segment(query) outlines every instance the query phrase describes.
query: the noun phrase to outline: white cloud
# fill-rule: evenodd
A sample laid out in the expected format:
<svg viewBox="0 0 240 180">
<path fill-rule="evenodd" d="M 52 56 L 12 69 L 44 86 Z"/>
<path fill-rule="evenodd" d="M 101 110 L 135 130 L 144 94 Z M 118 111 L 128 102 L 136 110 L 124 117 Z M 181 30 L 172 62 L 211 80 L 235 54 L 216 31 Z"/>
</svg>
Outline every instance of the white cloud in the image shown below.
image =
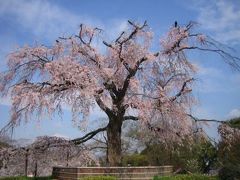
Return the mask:
<svg viewBox="0 0 240 180">
<path fill-rule="evenodd" d="M 222 77 L 223 75 L 223 74 L 220 69 L 219 69 L 212 67 L 208 67 L 198 64 L 196 65 L 198 69 L 198 75 L 205 76 L 218 77 Z"/>
<path fill-rule="evenodd" d="M 0 10 L 0 16 L 7 16 L 14 19 L 17 23 L 19 27 L 25 29 L 29 31 L 34 35 L 38 37 L 46 37 L 51 39 L 54 38 L 54 39 L 73 28 L 73 26 L 75 30 L 77 25 L 81 20 L 82 18 L 77 17 L 77 16 L 70 13 L 69 12 L 54 6 L 47 1 L 27 1 L 23 0 L 15 1 L 10 0 L 8 1 L 1 1 Z"/>
<path fill-rule="evenodd" d="M 200 23 L 202 28 L 208 30 L 213 33 L 216 39 L 226 43 L 239 43 L 240 39 L 240 3 L 236 1 L 216 0 L 211 1 L 203 0 L 201 1 L 193 1 L 195 2 L 193 6 L 192 7 L 199 13 L 197 21 Z"/>
<path fill-rule="evenodd" d="M 233 109 L 229 112 L 228 116 L 229 118 L 233 118 L 240 117 L 240 109 L 235 108 L 237 109 Z"/>
<path fill-rule="evenodd" d="M 79 27 L 80 23 L 86 24 L 99 27 L 103 29 L 108 29 L 106 32 L 110 33 L 110 36 L 114 36 L 126 27 L 126 21 L 121 19 L 114 19 L 107 22 L 104 22 L 96 18 L 84 15 L 74 13 L 65 8 L 58 5 L 52 1 L 38 0 L 31 1 L 23 0 L 9 0 L 7 1 L 0 1 L 0 16 L 4 17 L 12 18 L 12 22 L 16 22 L 19 26 L 18 28 L 23 28 L 25 32 L 31 32 L 36 38 L 41 40 L 46 38 L 49 40 L 54 40 L 60 36 L 64 36 L 75 34 Z"/>
</svg>

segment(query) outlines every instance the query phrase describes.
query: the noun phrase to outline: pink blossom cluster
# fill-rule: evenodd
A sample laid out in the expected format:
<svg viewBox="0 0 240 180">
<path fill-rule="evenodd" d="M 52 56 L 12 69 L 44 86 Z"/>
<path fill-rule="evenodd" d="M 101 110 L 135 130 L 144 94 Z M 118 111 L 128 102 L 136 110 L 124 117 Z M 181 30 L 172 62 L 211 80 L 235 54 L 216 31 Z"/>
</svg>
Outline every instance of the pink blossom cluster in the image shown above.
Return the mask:
<svg viewBox="0 0 240 180">
<path fill-rule="evenodd" d="M 179 27 L 175 27 L 171 28 L 169 32 L 168 32 L 166 37 L 161 39 L 160 41 L 161 47 L 162 45 L 162 50 L 163 54 L 165 54 L 169 55 L 177 53 L 182 48 L 189 47 L 188 40 L 189 36 L 189 32 L 184 26 L 183 28 Z"/>
</svg>

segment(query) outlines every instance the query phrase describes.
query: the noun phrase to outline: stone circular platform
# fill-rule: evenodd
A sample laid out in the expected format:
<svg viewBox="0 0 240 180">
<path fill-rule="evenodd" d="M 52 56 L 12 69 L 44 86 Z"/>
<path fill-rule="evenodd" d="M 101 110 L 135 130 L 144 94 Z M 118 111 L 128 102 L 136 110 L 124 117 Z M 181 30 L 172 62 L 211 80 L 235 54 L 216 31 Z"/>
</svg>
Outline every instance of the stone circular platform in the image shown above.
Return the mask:
<svg viewBox="0 0 240 180">
<path fill-rule="evenodd" d="M 168 175 L 172 174 L 173 170 L 173 166 L 146 166 L 142 167 L 53 167 L 53 174 L 52 174 L 54 179 L 65 180 L 78 180 L 84 177 L 89 176 L 114 176 L 121 180 L 148 180 L 152 179 L 156 175 L 160 176 L 164 175 Z"/>
</svg>

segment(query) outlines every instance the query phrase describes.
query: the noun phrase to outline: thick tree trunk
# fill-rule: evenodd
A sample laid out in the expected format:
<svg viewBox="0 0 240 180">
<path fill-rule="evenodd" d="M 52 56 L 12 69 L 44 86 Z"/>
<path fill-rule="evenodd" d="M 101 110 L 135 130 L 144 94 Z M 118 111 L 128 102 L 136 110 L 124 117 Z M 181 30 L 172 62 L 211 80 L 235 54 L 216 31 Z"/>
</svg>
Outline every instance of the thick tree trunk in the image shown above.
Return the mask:
<svg viewBox="0 0 240 180">
<path fill-rule="evenodd" d="M 120 166 L 121 164 L 121 136 L 122 122 L 123 118 L 115 117 L 116 118 L 111 118 L 109 119 L 109 123 L 107 129 L 107 140 L 108 138 L 107 147 L 107 158 L 108 162 L 107 163 L 111 166 Z"/>
</svg>

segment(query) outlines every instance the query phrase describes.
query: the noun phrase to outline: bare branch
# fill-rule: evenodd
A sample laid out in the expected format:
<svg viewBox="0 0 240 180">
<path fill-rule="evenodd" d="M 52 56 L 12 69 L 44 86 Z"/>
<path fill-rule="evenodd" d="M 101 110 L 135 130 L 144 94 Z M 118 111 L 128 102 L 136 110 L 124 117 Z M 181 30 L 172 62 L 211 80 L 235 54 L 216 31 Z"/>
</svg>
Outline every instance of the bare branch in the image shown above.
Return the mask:
<svg viewBox="0 0 240 180">
<path fill-rule="evenodd" d="M 188 83 L 194 80 L 194 78 L 193 78 L 186 80 L 183 84 L 181 90 L 174 96 L 170 98 L 172 102 L 173 101 L 174 101 L 179 97 L 185 93 L 185 91 L 187 84 Z M 190 91 L 192 90 L 188 90 L 188 92 Z"/>
<path fill-rule="evenodd" d="M 194 115 L 188 114 L 186 115 L 188 116 L 196 122 L 212 122 L 224 124 L 227 124 L 229 122 L 223 121 L 212 119 L 200 119 L 196 117 L 192 116 Z"/>
<path fill-rule="evenodd" d="M 125 33 L 124 30 L 120 35 L 115 41 L 115 43 L 119 43 L 119 41 Z"/>
<path fill-rule="evenodd" d="M 134 116 L 124 116 L 123 118 L 125 122 L 125 120 L 129 120 L 138 121 L 139 119 L 139 118 Z"/>
<path fill-rule="evenodd" d="M 218 54 L 223 58 L 226 63 L 227 63 L 232 67 L 238 70 L 240 70 L 240 58 L 235 56 L 233 56 L 229 53 L 228 53 L 225 51 L 221 49 L 217 49 L 203 48 L 195 46 L 191 46 L 193 47 L 183 47 L 178 50 L 181 51 L 186 49 L 191 50 L 196 49 L 201 51 L 205 51 L 214 52 Z"/>
</svg>

